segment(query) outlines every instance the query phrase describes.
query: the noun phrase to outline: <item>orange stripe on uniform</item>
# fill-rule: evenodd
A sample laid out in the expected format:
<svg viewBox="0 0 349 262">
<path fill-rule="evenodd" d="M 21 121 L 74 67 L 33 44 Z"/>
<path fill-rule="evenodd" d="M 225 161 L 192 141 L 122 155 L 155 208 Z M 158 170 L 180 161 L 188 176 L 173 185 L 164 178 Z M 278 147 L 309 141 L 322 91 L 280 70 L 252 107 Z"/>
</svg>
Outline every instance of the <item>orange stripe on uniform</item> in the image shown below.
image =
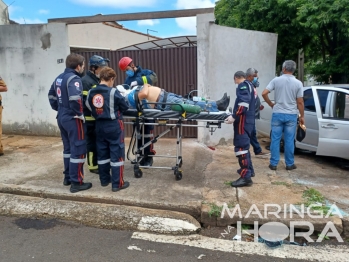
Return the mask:
<svg viewBox="0 0 349 262">
<path fill-rule="evenodd" d="M 124 184 L 123 175 L 124 170 L 124 166 L 120 166 L 119 168 L 120 170 L 119 169 L 120 174 L 119 172 L 120 175 L 119 186 L 120 189 Z M 123 158 L 120 158 L 119 161 L 120 162 L 124 161 Z"/>
</svg>

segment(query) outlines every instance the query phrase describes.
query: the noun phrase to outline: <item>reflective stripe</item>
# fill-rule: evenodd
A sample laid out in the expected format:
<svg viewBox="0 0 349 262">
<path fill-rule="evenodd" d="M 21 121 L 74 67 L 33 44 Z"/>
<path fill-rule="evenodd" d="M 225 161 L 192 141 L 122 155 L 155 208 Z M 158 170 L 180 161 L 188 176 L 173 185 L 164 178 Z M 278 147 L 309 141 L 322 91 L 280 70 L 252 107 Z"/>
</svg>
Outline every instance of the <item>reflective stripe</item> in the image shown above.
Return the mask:
<svg viewBox="0 0 349 262">
<path fill-rule="evenodd" d="M 102 165 L 105 164 L 110 163 L 110 159 L 106 159 L 108 160 L 104 160 L 98 161 L 98 165 Z"/>
<path fill-rule="evenodd" d="M 81 159 L 76 159 L 70 158 L 70 162 L 73 163 L 84 163 L 85 162 L 85 158 Z"/>
<path fill-rule="evenodd" d="M 76 77 L 76 75 L 72 75 L 72 76 L 68 78 L 66 86 L 67 86 L 67 93 L 69 97 L 69 84 L 72 79 Z"/>
<path fill-rule="evenodd" d="M 49 95 L 48 98 L 53 100 L 57 100 L 57 97 L 52 95 Z"/>
<path fill-rule="evenodd" d="M 95 118 L 92 116 L 85 116 L 85 120 L 88 121 L 95 121 Z"/>
<path fill-rule="evenodd" d="M 248 152 L 248 150 L 245 150 L 236 152 L 235 151 L 235 155 L 238 156 L 245 154 L 249 153 Z"/>
<path fill-rule="evenodd" d="M 87 96 L 88 95 L 88 91 L 84 91 L 82 92 L 84 96 Z"/>
<path fill-rule="evenodd" d="M 114 97 L 116 90 L 116 88 L 112 88 L 110 94 L 110 105 L 109 103 L 110 111 L 110 116 L 112 120 L 115 120 L 116 119 L 114 105 Z"/>
<path fill-rule="evenodd" d="M 148 83 L 147 80 L 146 76 L 142 76 L 143 83 L 146 84 Z"/>
<path fill-rule="evenodd" d="M 239 104 L 237 105 L 242 106 L 248 108 L 249 108 L 249 104 L 244 102 L 237 103 Z"/>
<path fill-rule="evenodd" d="M 88 93 L 85 104 L 88 109 L 92 112 L 92 111 L 91 107 L 89 103 L 89 99 L 90 93 Z"/>
<path fill-rule="evenodd" d="M 93 85 L 92 88 L 96 88 L 97 86 L 98 85 Z"/>
<path fill-rule="evenodd" d="M 124 165 L 124 161 L 120 162 L 111 162 L 111 166 L 114 167 L 123 166 Z"/>
<path fill-rule="evenodd" d="M 76 96 L 71 96 L 69 97 L 69 101 L 76 101 L 81 99 L 82 98 L 78 95 L 74 95 Z"/>
<path fill-rule="evenodd" d="M 70 158 L 71 154 L 63 154 L 63 157 L 66 158 Z"/>
<path fill-rule="evenodd" d="M 147 134 L 142 137 L 146 138 L 150 138 L 155 136 L 152 134 Z"/>
</svg>

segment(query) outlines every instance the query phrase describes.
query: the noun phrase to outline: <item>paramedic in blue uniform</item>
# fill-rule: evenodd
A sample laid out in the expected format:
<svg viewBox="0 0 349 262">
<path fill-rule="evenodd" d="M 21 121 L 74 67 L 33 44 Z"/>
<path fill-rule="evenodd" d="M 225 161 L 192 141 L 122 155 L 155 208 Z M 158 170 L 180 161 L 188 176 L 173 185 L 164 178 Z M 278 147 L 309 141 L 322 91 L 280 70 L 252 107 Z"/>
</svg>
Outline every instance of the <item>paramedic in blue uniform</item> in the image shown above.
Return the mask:
<svg viewBox="0 0 349 262">
<path fill-rule="evenodd" d="M 241 177 L 231 184 L 232 187 L 238 187 L 251 186 L 253 183 L 251 179 L 254 175 L 254 171 L 249 150 L 250 146 L 250 139 L 254 128 L 255 120 L 255 102 L 254 89 L 251 83 L 246 80 L 245 72 L 239 71 L 234 74 L 234 82 L 238 85 L 236 91 L 236 99 L 232 115 L 231 115 L 226 119 L 226 123 L 230 124 L 234 123 L 234 150 L 240 166 L 240 168 L 237 172 Z"/>
<path fill-rule="evenodd" d="M 120 70 L 126 72 L 127 77 L 125 81 L 125 84 L 132 88 L 135 86 L 142 86 L 145 84 L 149 84 L 154 86 L 157 85 L 157 77 L 156 73 L 151 70 L 146 69 L 142 69 L 141 66 L 135 66 L 132 59 L 129 57 L 122 57 L 119 62 L 119 66 Z M 156 153 L 153 147 L 153 143 L 144 149 L 144 153 L 145 157 L 140 163 L 141 165 L 146 166 L 151 166 L 153 162 L 153 157 L 146 157 L 149 155 L 155 155 Z M 153 133 L 154 127 L 153 125 L 144 125 L 144 144 L 148 143 L 152 139 L 154 135 Z M 142 137 L 138 141 L 138 145 L 142 145 Z M 154 123 L 154 121 L 150 120 L 146 120 L 145 123 Z"/>
<path fill-rule="evenodd" d="M 92 187 L 92 183 L 83 183 L 84 175 L 83 166 L 85 161 L 86 151 L 85 128 L 83 110 L 83 103 L 82 92 L 83 88 L 80 76 L 83 74 L 85 61 L 83 56 L 74 53 L 67 56 L 66 61 L 66 70 L 55 79 L 49 91 L 48 96 L 50 104 L 53 110 L 58 111 L 57 118 L 58 127 L 59 127 L 63 143 L 64 175 L 64 179 L 63 184 L 66 186 L 71 185 L 70 190 L 71 193 L 75 193 L 79 191 L 90 189 Z"/>
<path fill-rule="evenodd" d="M 86 132 L 87 156 L 87 160 L 88 168 L 90 172 L 98 174 L 97 154 L 96 143 L 95 124 L 95 120 L 91 113 L 85 105 L 87 95 L 89 90 L 97 86 L 100 82 L 99 75 L 102 68 L 108 65 L 109 60 L 97 55 L 92 55 L 89 60 L 89 69 L 86 74 L 82 79 L 83 88 L 84 112 L 86 127 L 87 131 Z"/>
<path fill-rule="evenodd" d="M 124 135 L 123 113 L 129 108 L 124 98 L 117 89 L 113 87 L 116 74 L 114 70 L 108 67 L 104 67 L 100 73 L 100 84 L 96 87 L 90 90 L 87 97 L 86 106 L 92 113 L 92 115 L 96 120 L 97 151 L 100 182 L 103 187 L 107 186 L 111 183 L 113 192 L 116 192 L 129 186 L 129 182 L 124 181 L 124 162 L 125 158 Z"/>
</svg>

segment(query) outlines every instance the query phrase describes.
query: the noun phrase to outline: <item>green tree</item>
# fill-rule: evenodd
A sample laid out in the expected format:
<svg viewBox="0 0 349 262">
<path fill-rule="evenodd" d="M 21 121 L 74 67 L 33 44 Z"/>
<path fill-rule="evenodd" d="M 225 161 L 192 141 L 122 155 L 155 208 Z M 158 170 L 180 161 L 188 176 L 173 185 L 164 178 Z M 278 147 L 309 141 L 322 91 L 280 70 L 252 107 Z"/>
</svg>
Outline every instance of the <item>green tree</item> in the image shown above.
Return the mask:
<svg viewBox="0 0 349 262">
<path fill-rule="evenodd" d="M 307 72 L 317 77 L 318 81 L 328 82 L 330 75 L 333 83 L 346 83 L 348 79 L 349 57 L 347 56 L 349 49 L 349 0 L 249 0 L 219 0 L 216 5 L 215 11 L 216 23 L 220 25 L 229 26 L 245 29 L 277 33 L 278 37 L 277 66 L 280 66 L 284 60 L 289 59 L 297 61 L 298 50 L 303 49 L 305 54 L 306 68 Z"/>
</svg>

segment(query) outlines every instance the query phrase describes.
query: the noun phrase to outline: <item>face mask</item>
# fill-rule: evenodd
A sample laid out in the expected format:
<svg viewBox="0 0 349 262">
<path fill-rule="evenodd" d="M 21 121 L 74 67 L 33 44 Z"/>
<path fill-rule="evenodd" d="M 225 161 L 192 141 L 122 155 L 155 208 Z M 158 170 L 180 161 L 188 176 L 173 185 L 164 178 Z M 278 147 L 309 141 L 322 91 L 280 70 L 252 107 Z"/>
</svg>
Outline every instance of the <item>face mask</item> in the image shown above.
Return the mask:
<svg viewBox="0 0 349 262">
<path fill-rule="evenodd" d="M 253 81 L 252 82 L 254 85 L 255 86 L 257 87 L 259 86 L 258 77 L 254 77 Z M 258 86 L 257 85 L 258 83 Z"/>
<path fill-rule="evenodd" d="M 134 71 L 132 70 L 128 70 L 127 69 L 126 74 L 128 77 L 133 77 L 134 75 Z"/>
</svg>

